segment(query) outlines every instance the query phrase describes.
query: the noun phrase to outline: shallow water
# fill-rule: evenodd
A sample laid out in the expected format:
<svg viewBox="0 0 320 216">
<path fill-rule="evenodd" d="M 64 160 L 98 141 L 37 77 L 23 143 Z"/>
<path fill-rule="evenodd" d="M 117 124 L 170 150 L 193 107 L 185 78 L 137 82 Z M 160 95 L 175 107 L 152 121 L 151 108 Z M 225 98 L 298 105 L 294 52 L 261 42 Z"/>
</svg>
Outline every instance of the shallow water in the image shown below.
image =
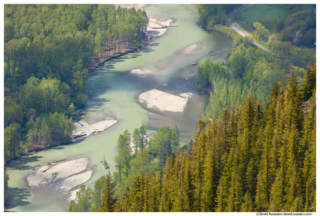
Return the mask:
<svg viewBox="0 0 320 216">
<path fill-rule="evenodd" d="M 69 194 L 60 194 L 49 191 L 43 191 L 31 194 L 26 182 L 26 176 L 34 171 L 30 168 L 35 165 L 43 166 L 50 162 L 64 158 L 73 159 L 90 156 L 90 165 L 97 165 L 92 178 L 85 185 L 93 188 L 94 182 L 106 173 L 100 161 L 105 157 L 113 173 L 115 164 L 114 157 L 117 153 L 116 146 L 119 135 L 127 129 L 131 134 L 135 128 L 144 125 L 149 133 L 163 125 L 178 126 L 181 134 L 181 140 L 190 138 L 198 119 L 204 114 L 206 105 L 208 101 L 208 95 L 198 93 L 193 83 L 196 79 L 198 65 L 194 66 L 189 62 L 196 62 L 205 57 L 224 60 L 224 53 L 226 48 L 232 49 L 232 40 L 228 37 L 203 30 L 197 24 L 198 15 L 196 9 L 190 5 L 153 5 L 146 9 L 148 16 L 166 20 L 171 18 L 179 26 L 171 28 L 160 38 L 156 39 L 149 45 L 139 51 L 108 62 L 96 70 L 97 74 L 90 77 L 87 82 L 87 92 L 89 99 L 84 119 L 90 123 L 94 122 L 103 117 L 110 116 L 117 118 L 119 122 L 105 131 L 68 145 L 64 145 L 42 151 L 29 157 L 23 157 L 6 165 L 9 176 L 9 184 L 10 190 L 15 197 L 7 211 L 67 211 L 68 205 L 66 199 Z M 183 113 L 163 113 L 146 109 L 138 103 L 138 94 L 155 88 L 175 93 L 190 92 L 195 95 L 189 99 L 186 109 Z M 130 69 L 146 68 L 156 72 L 157 76 L 139 76 L 129 73 Z M 197 43 L 198 47 L 193 54 L 187 55 L 180 50 Z"/>
</svg>

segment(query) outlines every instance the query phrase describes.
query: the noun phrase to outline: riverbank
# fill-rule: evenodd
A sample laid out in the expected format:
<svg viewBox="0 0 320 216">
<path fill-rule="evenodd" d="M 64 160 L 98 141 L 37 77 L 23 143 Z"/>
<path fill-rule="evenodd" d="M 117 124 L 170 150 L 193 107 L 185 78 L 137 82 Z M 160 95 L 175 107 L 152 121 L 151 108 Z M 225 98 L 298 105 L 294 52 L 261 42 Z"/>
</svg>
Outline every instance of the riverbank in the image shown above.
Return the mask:
<svg viewBox="0 0 320 216">
<path fill-rule="evenodd" d="M 88 124 L 87 122 L 83 121 L 75 122 L 74 125 L 75 128 L 72 133 L 72 141 L 75 141 L 86 138 L 87 137 L 90 135 L 99 133 L 99 132 L 103 131 L 112 126 L 118 122 L 117 120 L 111 120 L 107 119 L 109 120 L 105 120 L 92 124 Z"/>
<path fill-rule="evenodd" d="M 190 62 L 197 61 L 211 53 L 216 53 L 216 58 L 224 57 L 224 51 L 227 46 L 230 50 L 232 41 L 226 37 L 203 31 L 196 23 L 199 15 L 192 5 L 159 5 L 147 8 L 149 17 L 158 17 L 164 20 L 173 17 L 177 20 L 179 26 L 171 29 L 158 39 L 154 41 L 155 45 L 150 47 L 151 51 L 145 50 L 108 63 L 103 67 L 97 69 L 97 75 L 89 77 L 86 86 L 86 92 L 92 94 L 88 99 L 88 105 L 83 112 L 84 116 L 79 116 L 78 121 L 83 119 L 90 124 L 100 117 L 106 115 L 115 117 L 120 121 L 103 132 L 86 138 L 73 144 L 63 145 L 50 148 L 29 157 L 24 157 L 6 164 L 6 170 L 10 177 L 9 182 L 10 193 L 19 195 L 18 201 L 10 203 L 10 206 L 6 207 L 7 211 L 30 212 L 53 212 L 68 211 L 67 199 L 70 193 L 81 186 L 76 187 L 67 192 L 59 192 L 49 193 L 45 190 L 39 190 L 36 197 L 30 196 L 30 189 L 26 181 L 26 176 L 33 172 L 32 167 L 39 165 L 36 169 L 65 157 L 68 160 L 84 157 L 90 157 L 90 165 L 97 165 L 90 180 L 83 184 L 87 187 L 94 188 L 94 183 L 107 173 L 101 161 L 105 158 L 109 165 L 111 174 L 117 170 L 114 158 L 117 153 L 117 143 L 120 134 L 127 130 L 132 134 L 134 130 L 142 125 L 149 131 L 157 131 L 160 126 L 167 125 L 172 128 L 178 126 L 182 140 L 186 137 L 190 138 L 198 120 L 205 112 L 205 107 L 209 96 L 198 93 L 192 84 L 197 72 L 197 66 L 192 66 Z M 178 93 L 191 92 L 195 95 L 189 100 L 186 108 L 183 113 L 164 112 L 166 113 L 152 112 L 143 108 L 137 99 L 139 93 L 157 88 L 163 84 L 170 91 Z M 134 76 L 127 72 L 135 68 L 157 69 L 158 78 L 149 77 L 141 78 Z M 199 53 L 194 55 L 184 55 L 177 52 L 197 42 L 200 46 Z"/>
<path fill-rule="evenodd" d="M 118 58 L 122 56 L 133 52 L 138 51 L 144 47 L 148 44 L 154 39 L 159 37 L 163 35 L 168 29 L 167 27 L 171 26 L 172 20 L 170 19 L 165 21 L 155 18 L 153 18 L 149 17 L 149 22 L 145 32 L 144 30 L 145 37 L 144 38 L 140 43 L 140 45 L 132 48 L 127 49 L 127 48 L 123 49 L 118 53 L 117 53 L 113 50 L 106 51 L 106 55 L 100 56 L 93 56 L 92 59 L 91 63 L 89 65 L 88 71 L 89 75 L 90 75 L 94 74 L 94 70 L 99 67 L 103 65 L 105 62 Z M 132 8 L 132 7 L 139 11 L 139 9 L 143 10 L 148 6 L 150 5 L 146 4 L 113 4 L 117 7 L 119 6 L 123 8 Z"/>
<path fill-rule="evenodd" d="M 92 170 L 82 172 L 86 170 L 89 163 L 89 157 L 87 157 L 56 164 L 52 163 L 47 165 L 40 168 L 36 171 L 27 176 L 27 182 L 30 188 L 33 189 L 37 187 L 51 187 L 56 190 L 60 190 L 68 191 L 74 187 L 83 183 L 87 181 L 91 178 Z"/>
<path fill-rule="evenodd" d="M 233 29 L 230 27 L 219 24 L 217 25 L 216 25 L 212 28 L 205 28 L 206 30 L 211 31 L 212 31 L 219 34 L 223 34 L 232 38 L 233 39 L 237 36 L 237 32 Z"/>
</svg>

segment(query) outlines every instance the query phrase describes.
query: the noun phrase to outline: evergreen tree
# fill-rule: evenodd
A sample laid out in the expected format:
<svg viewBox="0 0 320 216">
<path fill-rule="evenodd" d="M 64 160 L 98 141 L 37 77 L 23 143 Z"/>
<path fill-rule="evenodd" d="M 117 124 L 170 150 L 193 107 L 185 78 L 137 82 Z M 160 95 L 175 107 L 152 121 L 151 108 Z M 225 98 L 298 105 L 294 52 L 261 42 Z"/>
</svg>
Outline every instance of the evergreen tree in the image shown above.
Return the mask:
<svg viewBox="0 0 320 216">
<path fill-rule="evenodd" d="M 114 183 L 110 174 L 110 171 L 106 176 L 104 180 L 104 186 L 101 198 L 100 208 L 97 209 L 97 211 L 102 212 L 113 212 L 117 201 L 117 199 L 114 194 L 115 183 Z"/>
<path fill-rule="evenodd" d="M 304 101 L 308 100 L 313 94 L 315 92 L 316 88 L 316 61 L 313 66 L 309 67 L 308 68 L 305 75 L 305 81 L 302 86 L 302 97 Z"/>
</svg>

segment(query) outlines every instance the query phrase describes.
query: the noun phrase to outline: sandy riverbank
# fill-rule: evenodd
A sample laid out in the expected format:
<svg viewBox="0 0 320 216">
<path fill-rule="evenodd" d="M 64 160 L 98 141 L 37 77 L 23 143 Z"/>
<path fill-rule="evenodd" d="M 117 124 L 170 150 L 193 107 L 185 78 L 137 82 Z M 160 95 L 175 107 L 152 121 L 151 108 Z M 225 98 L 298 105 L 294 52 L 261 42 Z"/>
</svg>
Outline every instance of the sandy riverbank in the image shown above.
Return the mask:
<svg viewBox="0 0 320 216">
<path fill-rule="evenodd" d="M 86 157 L 65 162 L 41 167 L 33 173 L 27 176 L 27 182 L 31 189 L 37 187 L 41 186 L 48 187 L 52 187 L 56 190 L 61 190 L 68 191 L 73 188 L 89 180 L 92 174 L 92 170 L 87 171 L 81 174 L 81 172 L 86 170 L 90 158 Z"/>
<path fill-rule="evenodd" d="M 72 141 L 74 141 L 82 139 L 92 134 L 96 134 L 100 132 L 105 130 L 110 127 L 116 123 L 117 123 L 117 120 L 105 120 L 92 124 L 88 124 L 87 122 L 83 121 L 75 122 L 74 125 L 75 128 L 72 133 Z"/>
<path fill-rule="evenodd" d="M 164 21 L 154 18 L 149 18 L 149 22 L 147 27 L 147 31 L 145 31 L 146 35 L 147 35 L 148 39 L 151 39 L 159 37 L 165 33 L 168 29 L 167 27 L 170 26 L 173 21 L 170 19 L 166 21 Z"/>
<path fill-rule="evenodd" d="M 160 111 L 179 112 L 183 112 L 187 104 L 189 98 L 191 97 L 192 93 L 183 93 L 179 95 L 176 95 L 172 94 L 162 91 L 156 89 L 152 89 L 152 90 L 142 93 L 139 95 L 139 99 L 140 103 L 145 104 L 148 108 L 152 109 L 156 109 Z"/>
<path fill-rule="evenodd" d="M 84 172 L 67 178 L 59 184 L 61 190 L 68 191 L 77 186 L 82 184 L 86 182 L 91 178 L 93 171 L 91 170 Z"/>
</svg>

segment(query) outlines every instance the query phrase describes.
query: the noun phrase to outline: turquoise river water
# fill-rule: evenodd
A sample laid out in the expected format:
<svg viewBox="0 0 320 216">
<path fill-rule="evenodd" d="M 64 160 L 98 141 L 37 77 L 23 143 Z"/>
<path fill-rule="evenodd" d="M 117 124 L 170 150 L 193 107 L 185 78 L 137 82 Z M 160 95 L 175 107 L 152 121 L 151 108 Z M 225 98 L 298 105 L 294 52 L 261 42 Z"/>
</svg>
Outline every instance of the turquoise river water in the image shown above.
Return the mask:
<svg viewBox="0 0 320 216">
<path fill-rule="evenodd" d="M 84 184 L 92 188 L 95 181 L 106 173 L 100 161 L 105 157 L 113 173 L 115 164 L 114 158 L 117 153 L 116 145 L 119 135 L 127 129 L 131 134 L 135 128 L 145 125 L 149 134 L 163 125 L 178 126 L 181 134 L 181 140 L 190 139 L 197 121 L 204 114 L 208 99 L 208 95 L 199 93 L 193 84 L 196 79 L 198 65 L 194 66 L 189 63 L 199 61 L 203 58 L 219 59 L 224 62 L 225 48 L 232 49 L 232 41 L 230 37 L 205 31 L 197 25 L 198 17 L 196 9 L 191 5 L 153 5 L 146 8 L 147 16 L 164 20 L 171 19 L 179 26 L 170 29 L 162 36 L 156 39 L 141 50 L 107 62 L 102 66 L 96 69 L 97 74 L 90 77 L 87 82 L 88 107 L 83 118 L 90 123 L 94 122 L 105 116 L 111 116 L 118 119 L 118 123 L 106 130 L 96 135 L 92 135 L 85 139 L 66 145 L 57 146 L 11 162 L 5 166 L 10 177 L 9 182 L 10 191 L 14 197 L 12 203 L 6 210 L 24 212 L 39 211 L 43 212 L 54 211 L 68 211 L 67 194 L 42 191 L 32 194 L 26 180 L 27 175 L 34 172 L 31 167 L 37 165 L 45 166 L 49 162 L 65 158 L 72 159 L 84 157 L 90 157 L 90 165 L 96 165 L 92 178 Z M 139 103 L 138 94 L 155 88 L 175 93 L 191 92 L 195 95 L 189 99 L 186 109 L 183 113 L 158 112 L 153 110 L 148 110 Z M 144 68 L 155 71 L 156 76 L 140 76 L 129 73 L 130 70 Z M 182 49 L 197 43 L 197 49 L 191 54 L 183 54 Z"/>
</svg>

